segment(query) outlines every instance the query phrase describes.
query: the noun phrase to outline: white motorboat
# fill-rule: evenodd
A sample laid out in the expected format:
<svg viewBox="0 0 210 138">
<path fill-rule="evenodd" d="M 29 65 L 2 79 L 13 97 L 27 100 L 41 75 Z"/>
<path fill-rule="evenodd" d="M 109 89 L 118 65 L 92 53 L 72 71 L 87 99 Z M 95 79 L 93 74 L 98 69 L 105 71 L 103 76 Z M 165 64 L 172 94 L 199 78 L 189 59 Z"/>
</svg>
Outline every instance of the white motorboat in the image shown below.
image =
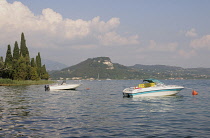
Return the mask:
<svg viewBox="0 0 210 138">
<path fill-rule="evenodd" d="M 63 80 L 62 84 L 50 85 L 45 85 L 45 91 L 50 90 L 74 90 L 81 85 L 81 83 L 77 84 L 66 84 L 65 80 L 64 82 Z"/>
<path fill-rule="evenodd" d="M 134 97 L 151 96 L 167 96 L 174 95 L 180 92 L 180 91 L 185 88 L 183 86 L 171 85 L 166 85 L 158 80 L 152 79 L 145 79 L 147 80 L 143 80 L 143 83 L 138 85 L 139 86 L 135 87 L 125 88 L 123 91 L 123 95 L 126 97 Z"/>
</svg>

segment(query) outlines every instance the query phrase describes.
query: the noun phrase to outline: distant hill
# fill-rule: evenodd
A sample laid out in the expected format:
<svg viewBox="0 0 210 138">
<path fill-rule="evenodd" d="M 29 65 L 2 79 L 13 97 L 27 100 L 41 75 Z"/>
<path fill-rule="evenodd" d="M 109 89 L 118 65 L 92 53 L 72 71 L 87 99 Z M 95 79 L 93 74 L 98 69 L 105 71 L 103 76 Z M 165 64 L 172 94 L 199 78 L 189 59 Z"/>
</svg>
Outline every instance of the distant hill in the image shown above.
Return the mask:
<svg viewBox="0 0 210 138">
<path fill-rule="evenodd" d="M 65 64 L 50 60 L 44 59 L 42 59 L 42 63 L 45 64 L 47 70 L 49 71 L 56 70 L 60 70 L 67 67 L 67 65 L 65 65 Z"/>
<path fill-rule="evenodd" d="M 149 65 L 135 64 L 134 66 L 130 66 L 130 68 L 142 70 L 149 71 L 170 71 L 168 70 L 172 71 L 183 70 L 183 68 L 174 66 L 159 65 Z"/>
<path fill-rule="evenodd" d="M 187 69 L 179 67 L 174 66 L 158 65 L 145 65 L 137 64 L 133 66 L 126 66 L 116 63 L 112 63 L 111 59 L 108 57 L 98 57 L 94 58 L 90 58 L 73 66 L 64 68 L 58 71 L 51 71 L 50 74 L 51 78 L 56 79 L 62 78 L 77 79 L 99 79 L 109 79 L 143 79 L 147 78 L 166 79 L 210 79 L 210 69 L 208 68 L 189 68 Z"/>
<path fill-rule="evenodd" d="M 57 79 L 61 77 L 64 78 L 69 78 L 80 77 L 84 79 L 92 78 L 97 79 L 99 76 L 99 79 L 108 79 L 106 78 L 115 79 L 125 79 L 130 78 L 131 73 L 129 73 L 133 70 L 131 69 L 130 68 L 116 63 L 112 63 L 109 57 L 99 57 L 95 58 L 90 58 L 76 65 L 62 69 L 62 70 L 51 73 L 51 77 L 53 78 L 57 78 Z"/>
</svg>

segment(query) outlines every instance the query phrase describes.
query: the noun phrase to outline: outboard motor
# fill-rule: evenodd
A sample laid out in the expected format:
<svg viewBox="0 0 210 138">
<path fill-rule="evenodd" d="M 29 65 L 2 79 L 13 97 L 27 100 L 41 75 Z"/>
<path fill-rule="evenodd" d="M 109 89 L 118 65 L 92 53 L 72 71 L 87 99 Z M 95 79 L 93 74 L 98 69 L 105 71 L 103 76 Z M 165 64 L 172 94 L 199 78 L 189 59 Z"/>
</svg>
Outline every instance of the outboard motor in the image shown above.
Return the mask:
<svg viewBox="0 0 210 138">
<path fill-rule="evenodd" d="M 49 85 L 45 85 L 45 91 L 49 91 L 50 89 Z"/>
</svg>

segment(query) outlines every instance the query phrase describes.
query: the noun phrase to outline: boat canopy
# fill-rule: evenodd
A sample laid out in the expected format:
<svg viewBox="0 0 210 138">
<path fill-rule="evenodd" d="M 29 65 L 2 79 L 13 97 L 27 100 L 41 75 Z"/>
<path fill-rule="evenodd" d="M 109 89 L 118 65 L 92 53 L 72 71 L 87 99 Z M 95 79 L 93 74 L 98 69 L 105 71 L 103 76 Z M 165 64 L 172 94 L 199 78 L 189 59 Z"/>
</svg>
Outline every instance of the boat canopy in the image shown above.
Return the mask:
<svg viewBox="0 0 210 138">
<path fill-rule="evenodd" d="M 155 79 L 144 79 L 143 82 L 146 82 L 159 84 L 163 84 L 164 83 L 160 81 Z"/>
</svg>

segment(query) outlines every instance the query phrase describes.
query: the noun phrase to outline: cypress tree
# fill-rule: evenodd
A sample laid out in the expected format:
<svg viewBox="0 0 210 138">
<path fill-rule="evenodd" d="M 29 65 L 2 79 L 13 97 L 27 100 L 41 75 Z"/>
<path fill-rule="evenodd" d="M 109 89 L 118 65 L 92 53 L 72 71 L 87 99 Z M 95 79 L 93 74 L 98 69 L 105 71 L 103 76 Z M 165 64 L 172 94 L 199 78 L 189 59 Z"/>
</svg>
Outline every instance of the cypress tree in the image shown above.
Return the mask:
<svg viewBox="0 0 210 138">
<path fill-rule="evenodd" d="M 2 63 L 3 61 L 3 57 L 1 55 L 0 60 Z"/>
<path fill-rule="evenodd" d="M 19 65 L 18 61 L 20 57 L 20 49 L 19 49 L 17 41 L 15 41 L 13 52 L 13 60 L 12 69 L 13 67 L 12 74 L 12 79 L 13 79 L 17 78 L 15 77 L 19 75 L 17 73 L 18 71 L 17 70 Z"/>
<path fill-rule="evenodd" d="M 9 44 L 8 47 L 5 60 L 5 66 L 7 67 L 11 67 L 12 65 L 13 58 L 12 55 L 11 51 L 11 47 Z"/>
<path fill-rule="evenodd" d="M 21 55 L 24 57 L 29 56 L 29 52 L 27 46 L 26 47 L 26 42 L 25 37 L 23 32 L 21 35 L 20 49 Z"/>
<path fill-rule="evenodd" d="M 29 65 L 30 64 L 30 60 L 29 53 L 28 49 L 26 45 L 26 42 L 25 37 L 23 32 L 21 35 L 20 49 L 20 55 L 24 57 L 25 59 L 26 57 L 26 64 Z"/>
<path fill-rule="evenodd" d="M 15 41 L 13 52 L 13 60 L 18 60 L 20 56 L 20 52 L 17 41 Z"/>
<path fill-rule="evenodd" d="M 41 68 L 41 79 L 47 79 L 45 80 L 49 79 L 49 74 L 47 73 L 45 65 L 44 64 Z"/>
<path fill-rule="evenodd" d="M 4 64 L 4 70 L 2 74 L 2 77 L 5 78 L 12 78 L 12 71 L 13 71 L 12 67 L 13 63 L 12 65 L 13 62 L 13 59 L 11 51 L 11 48 L 9 44 L 8 46 L 8 50 L 7 48 L 6 56 Z"/>
<path fill-rule="evenodd" d="M 34 58 L 31 58 L 31 67 L 36 67 L 36 64 Z"/>
<path fill-rule="evenodd" d="M 34 58 L 31 58 L 31 64 L 30 75 L 30 79 L 33 80 L 39 80 L 40 78 L 37 71 L 37 68 Z"/>
<path fill-rule="evenodd" d="M 41 59 L 40 52 L 38 52 L 38 54 L 36 58 L 36 63 L 37 67 L 41 68 Z"/>
<path fill-rule="evenodd" d="M 3 68 L 4 64 L 3 57 L 1 55 L 0 60 L 0 69 Z"/>
<path fill-rule="evenodd" d="M 3 70 L 2 70 L 4 66 L 3 57 L 1 55 L 0 60 L 0 76 L 1 78 L 3 74 Z"/>
<path fill-rule="evenodd" d="M 36 55 L 36 60 L 37 72 L 40 78 L 41 76 L 41 57 L 39 51 L 37 57 Z"/>
<path fill-rule="evenodd" d="M 12 54 L 10 45 L 8 45 L 8 47 L 6 55 L 5 62 L 3 61 L 3 57 L 0 57 L 0 77 L 13 79 L 18 80 L 29 80 L 27 79 L 35 80 L 39 80 L 40 78 L 44 79 L 48 79 L 49 78 L 49 74 L 47 73 L 45 65 L 42 66 L 41 61 L 41 57 L 39 52 L 37 56 L 36 57 L 36 61 L 33 57 L 30 62 L 30 59 L 29 52 L 27 47 L 25 37 L 23 32 L 21 35 L 20 49 L 18 46 L 18 44 L 16 40 L 15 42 L 13 52 L 13 56 Z"/>
</svg>

